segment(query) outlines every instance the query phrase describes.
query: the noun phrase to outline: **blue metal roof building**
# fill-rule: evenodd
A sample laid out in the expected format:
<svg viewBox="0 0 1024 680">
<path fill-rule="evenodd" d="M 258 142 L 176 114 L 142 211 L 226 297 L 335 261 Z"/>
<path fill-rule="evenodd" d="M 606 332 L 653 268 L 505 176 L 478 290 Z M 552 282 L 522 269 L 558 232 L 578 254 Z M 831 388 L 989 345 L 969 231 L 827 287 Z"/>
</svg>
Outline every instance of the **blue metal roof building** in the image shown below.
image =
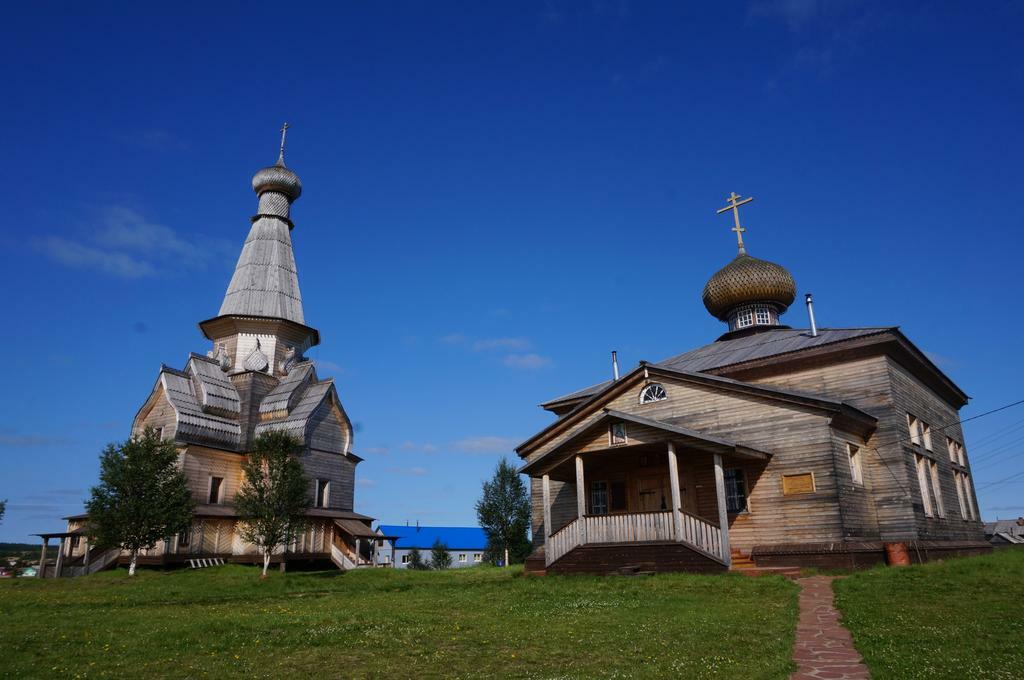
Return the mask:
<svg viewBox="0 0 1024 680">
<path fill-rule="evenodd" d="M 386 548 L 378 554 L 378 562 L 387 563 L 393 559 L 395 566 L 400 568 L 408 565 L 408 553 L 414 548 L 421 550 L 424 559 L 429 561 L 430 557 L 429 551 L 438 540 L 446 545 L 452 556 L 452 567 L 470 566 L 482 563 L 484 550 L 487 544 L 487 536 L 483 529 L 476 527 L 444 527 L 389 525 L 382 525 L 378 527 L 382 534 L 395 537 L 393 555 Z"/>
</svg>

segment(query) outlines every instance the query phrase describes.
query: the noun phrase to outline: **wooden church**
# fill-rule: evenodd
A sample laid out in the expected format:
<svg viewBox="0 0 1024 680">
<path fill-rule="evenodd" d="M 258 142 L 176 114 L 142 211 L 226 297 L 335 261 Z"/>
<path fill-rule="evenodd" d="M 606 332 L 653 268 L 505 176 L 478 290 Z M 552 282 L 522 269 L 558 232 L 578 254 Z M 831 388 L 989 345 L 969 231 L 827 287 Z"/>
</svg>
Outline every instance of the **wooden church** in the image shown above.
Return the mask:
<svg viewBox="0 0 1024 680">
<path fill-rule="evenodd" d="M 306 447 L 300 459 L 311 482 L 308 529 L 276 560 L 329 559 L 342 569 L 373 565 L 373 551 L 382 538 L 369 528 L 373 518 L 354 512 L 355 470 L 361 458 L 353 453 L 353 429 L 332 379 L 321 379 L 304 353 L 321 342 L 317 329 L 306 325 L 291 240 L 290 206 L 302 194 L 300 179 L 284 162 L 284 127 L 279 160 L 255 173 L 252 182 L 259 206 L 217 316 L 198 323 L 211 348 L 206 354 L 191 353 L 182 369 L 162 366 L 153 389 L 136 416 L 131 431 L 136 436 L 149 426 L 179 445 L 181 465 L 198 506 L 191 528 L 139 556 L 141 564 L 207 564 L 213 561 L 257 561 L 257 549 L 239 537 L 233 499 L 243 481 L 242 462 L 256 435 L 272 430 L 286 430 L 302 440 Z M 86 515 L 70 517 L 67 532 L 40 536 L 61 539 L 56 575 L 90 573 L 126 557 L 115 550 L 98 553 L 89 546 L 83 531 Z"/>
<path fill-rule="evenodd" d="M 706 572 L 870 565 L 892 559 L 915 561 L 987 551 L 958 414 L 969 397 L 896 327 L 816 328 L 809 295 L 810 329 L 785 327 L 779 320 L 797 296 L 794 280 L 785 267 L 750 256 L 744 246 L 738 207 L 750 201 L 733 194 L 721 212 L 733 212 L 739 253 L 708 280 L 702 295 L 707 311 L 729 327 L 715 342 L 654 363 L 641 362 L 633 371 L 541 404 L 557 419 L 516 448 L 531 483 L 534 551 L 526 563 L 528 571 L 552 573 L 685 570 Z"/>
</svg>

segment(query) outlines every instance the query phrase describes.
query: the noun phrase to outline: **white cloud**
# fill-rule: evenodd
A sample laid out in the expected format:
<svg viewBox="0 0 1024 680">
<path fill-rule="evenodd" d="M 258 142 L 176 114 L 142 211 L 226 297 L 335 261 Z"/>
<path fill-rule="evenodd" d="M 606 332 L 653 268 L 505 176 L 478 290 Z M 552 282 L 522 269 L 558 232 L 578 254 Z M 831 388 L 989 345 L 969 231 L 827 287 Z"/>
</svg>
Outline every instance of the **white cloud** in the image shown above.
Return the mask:
<svg viewBox="0 0 1024 680">
<path fill-rule="evenodd" d="M 157 272 L 150 263 L 127 254 L 110 252 L 55 236 L 40 239 L 38 243 L 40 249 L 56 262 L 76 268 L 91 269 L 125 279 L 135 279 L 153 275 Z"/>
<path fill-rule="evenodd" d="M 367 453 L 378 455 L 386 455 L 390 452 L 388 447 L 379 446 L 381 447 L 369 447 L 363 450 Z"/>
<path fill-rule="evenodd" d="M 467 342 L 467 337 L 459 333 L 452 333 L 442 337 L 439 339 L 441 343 L 449 345 L 461 345 Z"/>
<path fill-rule="evenodd" d="M 94 270 L 120 278 L 135 279 L 188 269 L 204 268 L 212 261 L 229 257 L 231 245 L 221 240 L 207 239 L 197 242 L 187 240 L 169 227 L 151 222 L 135 210 L 122 206 L 112 206 L 101 214 L 99 222 L 91 231 L 87 242 L 56 236 L 46 236 L 36 242 L 37 247 L 54 261 L 71 267 Z"/>
<path fill-rule="evenodd" d="M 463 452 L 475 454 L 489 454 L 508 453 L 512 451 L 518 442 L 510 438 L 497 436 L 479 436 L 477 437 L 471 437 L 460 440 L 454 443 L 454 448 Z"/>
<path fill-rule="evenodd" d="M 367 478 L 359 478 L 356 483 L 358 487 L 359 486 L 369 488 L 377 486 L 377 481 Z"/>
<path fill-rule="evenodd" d="M 473 344 L 474 351 L 482 351 L 498 349 L 502 350 L 521 351 L 529 349 L 531 345 L 530 341 L 526 338 L 520 337 L 501 337 L 497 338 L 489 338 L 477 340 Z"/>
<path fill-rule="evenodd" d="M 423 452 L 428 453 L 435 453 L 439 450 L 437 446 L 429 443 L 424 443 L 421 448 Z"/>
<path fill-rule="evenodd" d="M 406 467 L 392 466 L 388 468 L 388 472 L 393 474 L 407 476 L 423 476 L 427 474 L 427 470 L 424 468 L 416 466 L 412 467 Z"/>
<path fill-rule="evenodd" d="M 534 370 L 549 366 L 552 362 L 550 358 L 534 353 L 519 354 L 508 354 L 503 360 L 505 365 L 513 368 L 530 370 Z"/>
<path fill-rule="evenodd" d="M 405 451 L 420 451 L 424 453 L 434 453 L 439 450 L 437 446 L 428 442 L 422 444 L 411 441 L 405 441 L 400 446 L 401 449 Z"/>
</svg>

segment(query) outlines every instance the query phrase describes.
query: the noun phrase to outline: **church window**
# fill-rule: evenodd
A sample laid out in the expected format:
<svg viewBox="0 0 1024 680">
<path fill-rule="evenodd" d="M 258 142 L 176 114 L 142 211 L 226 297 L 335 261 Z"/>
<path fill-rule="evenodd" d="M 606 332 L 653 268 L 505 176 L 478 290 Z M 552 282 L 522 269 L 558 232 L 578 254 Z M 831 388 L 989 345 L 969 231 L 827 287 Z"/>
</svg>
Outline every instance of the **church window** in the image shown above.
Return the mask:
<svg viewBox="0 0 1024 680">
<path fill-rule="evenodd" d="M 945 517 L 944 505 L 941 490 L 938 471 L 938 464 L 934 461 L 928 460 L 930 476 L 932 485 L 932 492 L 936 514 L 941 518 Z"/>
<path fill-rule="evenodd" d="M 316 507 L 324 508 L 329 506 L 330 491 L 329 480 L 320 479 L 316 479 Z"/>
<path fill-rule="evenodd" d="M 667 395 L 666 391 L 662 385 L 658 383 L 651 383 L 643 388 L 640 394 L 640 404 L 646 404 L 667 399 Z"/>
<path fill-rule="evenodd" d="M 188 528 L 178 534 L 178 547 L 180 548 L 189 547 L 192 530 L 191 525 Z"/>
<path fill-rule="evenodd" d="M 737 329 L 749 327 L 754 324 L 753 310 L 750 308 L 745 308 L 737 311 L 735 325 Z"/>
<path fill-rule="evenodd" d="M 927 517 L 932 517 L 933 513 L 929 486 L 927 464 L 927 459 L 920 455 L 915 455 L 919 486 L 924 512 Z"/>
<path fill-rule="evenodd" d="M 210 484 L 208 500 L 208 504 L 219 504 L 221 501 L 221 490 L 223 483 L 223 477 L 210 476 Z"/>
<path fill-rule="evenodd" d="M 862 472 L 860 450 L 858 447 L 848 443 L 847 447 L 852 480 L 856 484 L 863 484 L 863 477 Z"/>
<path fill-rule="evenodd" d="M 627 443 L 627 436 L 625 423 L 617 422 L 610 425 L 609 433 L 610 437 L 610 443 L 613 445 L 621 445 Z"/>
<path fill-rule="evenodd" d="M 961 472 L 961 477 L 964 497 L 964 501 L 967 511 L 967 517 L 972 520 L 976 518 L 972 496 L 970 476 L 966 473 Z"/>
<path fill-rule="evenodd" d="M 744 472 L 740 469 L 734 468 L 724 470 L 724 480 L 726 496 L 727 513 L 737 513 L 744 512 L 747 507 L 747 495 Z"/>
<path fill-rule="evenodd" d="M 767 325 L 771 324 L 771 317 L 769 309 L 763 306 L 755 307 L 755 321 L 757 325 Z"/>
<path fill-rule="evenodd" d="M 608 514 L 608 484 L 604 481 L 595 481 L 591 483 L 591 514 L 598 515 L 603 515 Z"/>
<path fill-rule="evenodd" d="M 924 446 L 928 451 L 932 451 L 932 447 L 931 432 L 930 425 L 922 421 L 920 422 L 921 430 L 921 436 Z"/>
<path fill-rule="evenodd" d="M 908 413 L 907 416 L 911 442 L 918 445 L 921 443 L 920 422 L 917 417 Z"/>
</svg>

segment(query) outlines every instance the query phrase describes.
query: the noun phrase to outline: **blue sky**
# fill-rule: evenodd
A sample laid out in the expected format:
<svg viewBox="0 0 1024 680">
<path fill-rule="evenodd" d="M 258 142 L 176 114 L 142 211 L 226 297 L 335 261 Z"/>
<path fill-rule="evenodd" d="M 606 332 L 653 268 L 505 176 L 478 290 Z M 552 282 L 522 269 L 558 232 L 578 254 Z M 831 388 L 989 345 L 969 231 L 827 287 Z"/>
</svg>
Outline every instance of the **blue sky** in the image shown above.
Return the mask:
<svg viewBox="0 0 1024 680">
<path fill-rule="evenodd" d="M 1021 398 L 1020 202 L 1024 68 L 1024 7 L 1019 3 L 784 2 L 684 3 L 577 2 L 276 4 L 174 5 L 174 14 L 129 4 L 22 3 L 8 8 L 0 50 L 5 72 L 2 244 L 8 356 L 0 399 L 0 497 L 10 501 L 0 540 L 58 528 L 60 515 L 80 510 L 104 443 L 125 437 L 163 362 L 181 368 L 189 352 L 209 349 L 195 322 L 215 315 L 257 203 L 248 183 L 255 170 L 275 160 L 280 122 L 290 121 L 288 160 L 306 188 L 293 210 L 295 248 L 308 323 L 320 329 L 324 344 L 311 352 L 323 374 L 336 376 L 343 402 L 357 425 L 357 509 L 389 523 L 472 523 L 480 484 L 503 453 L 551 420 L 537 403 L 607 377 L 612 348 L 627 367 L 710 342 L 723 330 L 699 302 L 703 282 L 735 253 L 729 220 L 714 213 L 731 190 L 757 198 L 744 216 L 750 253 L 789 266 L 801 292 L 813 291 L 821 326 L 898 325 L 973 397 L 966 417 Z M 1023 469 L 1024 406 L 967 424 L 983 513 L 988 517 L 1024 515 L 1023 480 L 983 487 Z M 804 312 L 796 307 L 783 321 L 804 325 Z"/>
</svg>

